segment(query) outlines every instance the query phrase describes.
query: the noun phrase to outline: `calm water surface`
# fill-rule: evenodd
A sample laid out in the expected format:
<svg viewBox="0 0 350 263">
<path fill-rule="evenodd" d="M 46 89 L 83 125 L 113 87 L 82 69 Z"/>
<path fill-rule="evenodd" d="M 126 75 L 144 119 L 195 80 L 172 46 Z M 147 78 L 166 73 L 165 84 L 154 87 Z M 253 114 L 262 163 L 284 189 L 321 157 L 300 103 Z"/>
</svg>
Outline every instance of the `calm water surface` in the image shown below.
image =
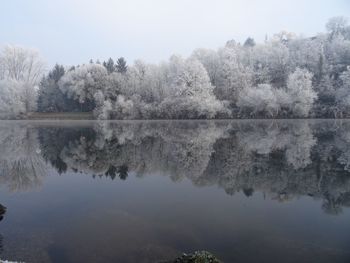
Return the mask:
<svg viewBox="0 0 350 263">
<path fill-rule="evenodd" d="M 208 249 L 224 262 L 350 262 L 350 121 L 270 121 L 157 121 L 93 122 L 0 122 L 0 204 L 7 208 L 0 223 L 0 258 L 4 259 L 29 262 L 160 262 L 174 258 L 184 252 Z"/>
</svg>

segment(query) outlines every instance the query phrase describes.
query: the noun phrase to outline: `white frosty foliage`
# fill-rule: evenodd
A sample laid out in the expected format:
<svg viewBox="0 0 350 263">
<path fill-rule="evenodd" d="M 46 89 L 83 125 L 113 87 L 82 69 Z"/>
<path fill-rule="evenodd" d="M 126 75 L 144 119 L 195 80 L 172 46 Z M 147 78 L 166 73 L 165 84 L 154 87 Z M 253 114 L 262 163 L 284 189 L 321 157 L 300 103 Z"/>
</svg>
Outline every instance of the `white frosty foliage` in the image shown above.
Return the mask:
<svg viewBox="0 0 350 263">
<path fill-rule="evenodd" d="M 62 77 L 59 83 L 59 87 L 63 92 L 68 94 L 68 96 L 77 100 L 81 103 L 83 103 L 88 100 L 93 100 L 94 96 L 97 92 L 105 89 L 107 85 L 107 72 L 106 68 L 101 65 L 97 64 L 87 64 L 70 71 Z"/>
<path fill-rule="evenodd" d="M 312 74 L 306 70 L 304 70 L 297 68 L 296 71 L 289 75 L 287 83 L 287 92 L 290 96 L 291 100 L 291 104 L 290 107 L 292 111 L 296 116 L 300 116 L 304 117 L 308 116 L 309 112 L 310 111 L 314 101 L 318 97 L 312 86 Z"/>
<path fill-rule="evenodd" d="M 37 86 L 44 71 L 44 64 L 38 52 L 34 50 L 21 47 L 8 45 L 3 48 L 0 52 L 0 111 L 1 117 L 6 118 L 4 117 L 14 118 L 20 114 L 36 110 L 37 90 L 38 90 Z"/>
</svg>

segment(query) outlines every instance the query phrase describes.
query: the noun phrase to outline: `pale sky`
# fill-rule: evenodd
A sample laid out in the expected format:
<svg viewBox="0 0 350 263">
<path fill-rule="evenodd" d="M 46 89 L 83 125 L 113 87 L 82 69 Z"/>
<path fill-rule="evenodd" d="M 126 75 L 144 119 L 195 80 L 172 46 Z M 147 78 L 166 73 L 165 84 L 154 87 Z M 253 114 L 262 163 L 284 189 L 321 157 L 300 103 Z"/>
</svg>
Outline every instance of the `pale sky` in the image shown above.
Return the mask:
<svg viewBox="0 0 350 263">
<path fill-rule="evenodd" d="M 158 62 L 166 59 L 172 54 L 189 55 L 194 49 L 199 47 L 215 49 L 225 44 L 227 40 L 233 39 L 242 42 L 249 36 L 253 37 L 258 42 L 263 40 L 266 34 L 271 35 L 282 30 L 291 31 L 305 36 L 309 36 L 325 31 L 325 24 L 330 17 L 337 16 L 350 16 L 350 0 L 210 0 L 107 0 L 0 0 L 1 11 L 0 22 L 0 45 L 13 44 L 39 49 L 49 66 L 57 62 L 65 65 L 87 63 L 90 58 L 104 60 L 110 57 L 115 58 L 124 56 L 130 64 L 134 60 L 139 58 L 149 62 Z"/>
</svg>

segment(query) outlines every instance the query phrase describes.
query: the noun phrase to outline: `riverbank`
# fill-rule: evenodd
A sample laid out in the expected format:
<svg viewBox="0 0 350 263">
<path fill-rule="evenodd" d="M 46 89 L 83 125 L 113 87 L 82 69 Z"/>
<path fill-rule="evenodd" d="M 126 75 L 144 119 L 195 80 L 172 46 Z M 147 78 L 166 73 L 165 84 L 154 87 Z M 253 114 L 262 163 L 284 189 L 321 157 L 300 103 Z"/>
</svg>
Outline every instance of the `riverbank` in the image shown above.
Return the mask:
<svg viewBox="0 0 350 263">
<path fill-rule="evenodd" d="M 10 117 L 0 115 L 0 120 L 96 120 L 96 118 L 92 112 L 46 112 L 48 113 L 40 112 L 31 112 L 24 115 L 19 116 L 16 118 L 8 118 Z M 349 119 L 348 116 L 339 118 L 321 117 L 311 116 L 313 117 L 297 118 L 290 118 L 284 117 L 274 118 L 254 117 L 248 118 L 244 117 L 238 118 L 240 117 L 222 118 L 212 118 L 208 119 L 202 118 L 174 118 L 172 119 L 158 118 L 146 119 L 148 118 L 140 119 L 123 119 L 126 120 L 141 120 L 145 121 L 156 120 L 293 120 L 304 119 L 313 120 L 320 119 L 324 120 L 325 119 L 334 120 Z M 108 119 L 111 121 L 123 120 L 121 119 Z"/>
<path fill-rule="evenodd" d="M 29 114 L 28 113 L 27 119 L 32 120 L 93 120 L 95 119 L 92 113 L 93 112 L 66 112 L 48 113 L 44 113 L 34 112 Z"/>
</svg>

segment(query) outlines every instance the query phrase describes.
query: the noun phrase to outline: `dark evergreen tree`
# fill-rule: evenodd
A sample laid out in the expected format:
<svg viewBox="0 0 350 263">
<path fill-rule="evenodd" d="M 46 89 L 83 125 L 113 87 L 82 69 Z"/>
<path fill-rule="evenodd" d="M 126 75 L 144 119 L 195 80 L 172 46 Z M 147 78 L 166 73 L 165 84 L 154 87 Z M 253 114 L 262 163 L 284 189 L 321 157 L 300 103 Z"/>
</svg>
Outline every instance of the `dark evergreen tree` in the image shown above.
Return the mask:
<svg viewBox="0 0 350 263">
<path fill-rule="evenodd" d="M 107 62 L 104 61 L 103 64 L 103 66 L 107 69 L 108 73 L 113 73 L 115 70 L 115 64 L 112 58 L 109 58 Z"/>
<path fill-rule="evenodd" d="M 244 43 L 244 47 L 254 47 L 256 44 L 254 39 L 250 37 L 248 37 Z"/>
<path fill-rule="evenodd" d="M 58 103 L 59 105 L 64 99 L 64 94 L 59 89 L 57 84 L 59 80 L 65 73 L 64 67 L 60 65 L 56 64 L 52 70 L 50 71 L 48 75 L 43 78 L 39 86 L 38 99 L 38 112 L 50 112 L 59 111 Z"/>
<path fill-rule="evenodd" d="M 127 72 L 127 65 L 126 60 L 122 57 L 121 57 L 117 60 L 116 65 L 116 67 L 115 65 L 117 72 L 122 73 L 122 74 Z"/>
<path fill-rule="evenodd" d="M 65 70 L 63 66 L 61 65 L 55 64 L 57 65 L 55 65 L 53 70 L 49 72 L 48 77 L 50 79 L 51 79 L 57 83 L 60 79 L 65 73 Z"/>
<path fill-rule="evenodd" d="M 49 72 L 47 76 L 44 76 L 39 86 L 38 97 L 38 112 L 56 112 L 73 111 L 77 111 L 79 108 L 79 104 L 72 99 L 68 98 L 66 94 L 61 91 L 58 86 L 58 82 L 65 73 L 64 66 L 56 64 L 53 69 Z"/>
</svg>

